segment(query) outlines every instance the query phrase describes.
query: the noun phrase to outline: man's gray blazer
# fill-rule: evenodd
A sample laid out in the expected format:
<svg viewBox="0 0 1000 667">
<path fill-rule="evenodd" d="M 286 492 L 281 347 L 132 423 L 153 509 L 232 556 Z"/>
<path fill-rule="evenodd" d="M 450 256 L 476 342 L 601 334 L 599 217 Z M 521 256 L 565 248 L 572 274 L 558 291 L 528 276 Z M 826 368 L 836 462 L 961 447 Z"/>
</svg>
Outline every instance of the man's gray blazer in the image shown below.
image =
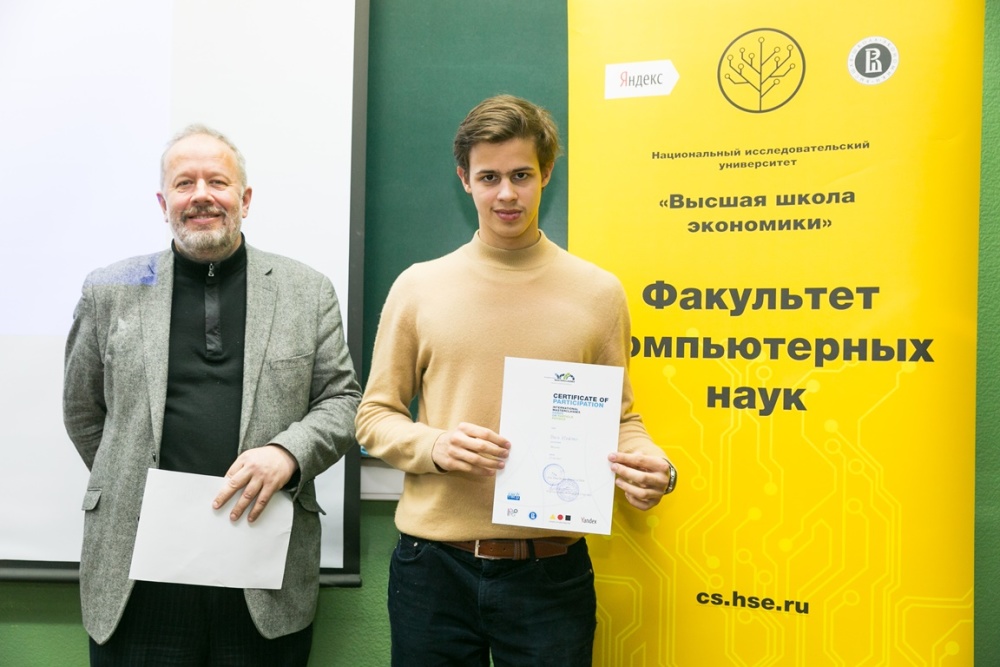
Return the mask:
<svg viewBox="0 0 1000 667">
<path fill-rule="evenodd" d="M 167 385 L 169 337 L 173 278 L 173 254 L 169 251 L 129 259 L 91 273 L 85 281 L 66 346 L 64 388 L 64 422 L 69 435 L 91 473 L 84 500 L 85 524 L 80 576 L 83 621 L 88 634 L 101 644 L 109 639 L 120 619 L 134 584 L 128 577 L 147 469 L 158 466 Z M 303 264 L 247 246 L 247 313 L 239 451 L 272 443 L 280 444 L 297 459 L 301 478 L 293 491 L 294 517 L 282 589 L 244 591 L 252 618 L 263 636 L 272 638 L 303 629 L 313 620 L 318 592 L 320 526 L 313 479 L 338 460 L 354 442 L 354 417 L 361 394 L 346 346 L 338 302 L 330 280 Z"/>
</svg>

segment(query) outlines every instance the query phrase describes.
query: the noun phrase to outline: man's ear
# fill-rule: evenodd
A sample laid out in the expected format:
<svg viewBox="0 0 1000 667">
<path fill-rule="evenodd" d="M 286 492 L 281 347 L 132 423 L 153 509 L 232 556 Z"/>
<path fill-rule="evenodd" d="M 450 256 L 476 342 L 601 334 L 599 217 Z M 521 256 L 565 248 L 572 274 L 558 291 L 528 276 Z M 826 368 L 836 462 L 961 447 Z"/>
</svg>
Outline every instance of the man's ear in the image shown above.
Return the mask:
<svg viewBox="0 0 1000 667">
<path fill-rule="evenodd" d="M 252 193 L 252 187 L 247 187 L 243 193 L 241 211 L 242 209 L 242 217 L 245 218 L 248 216 L 249 209 Z"/>
<path fill-rule="evenodd" d="M 165 221 L 167 221 L 167 208 L 165 198 L 161 192 L 157 192 L 156 196 L 159 204 L 164 214 Z"/>
<path fill-rule="evenodd" d="M 466 170 L 459 166 L 456 169 L 457 175 L 460 179 L 466 192 L 471 194 L 471 187 Z"/>
<path fill-rule="evenodd" d="M 550 180 L 554 167 L 554 165 L 550 165 L 546 173 L 544 173 L 541 185 L 542 188 L 546 187 Z"/>
</svg>

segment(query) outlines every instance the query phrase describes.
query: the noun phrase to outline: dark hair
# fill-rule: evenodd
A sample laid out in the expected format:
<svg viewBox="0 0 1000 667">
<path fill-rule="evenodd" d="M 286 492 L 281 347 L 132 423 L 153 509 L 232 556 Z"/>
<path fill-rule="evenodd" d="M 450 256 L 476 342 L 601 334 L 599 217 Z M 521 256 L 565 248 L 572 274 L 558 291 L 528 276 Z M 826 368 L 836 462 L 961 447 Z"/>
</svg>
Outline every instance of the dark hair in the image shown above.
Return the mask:
<svg viewBox="0 0 1000 667">
<path fill-rule="evenodd" d="M 561 152 L 557 128 L 550 114 L 545 109 L 526 100 L 512 95 L 503 94 L 486 99 L 474 107 L 461 123 L 455 136 L 453 150 L 457 165 L 467 172 L 469 168 L 469 157 L 472 147 L 481 142 L 499 143 L 518 138 L 529 138 L 534 141 L 540 169 L 544 173 L 548 173 Z"/>
</svg>

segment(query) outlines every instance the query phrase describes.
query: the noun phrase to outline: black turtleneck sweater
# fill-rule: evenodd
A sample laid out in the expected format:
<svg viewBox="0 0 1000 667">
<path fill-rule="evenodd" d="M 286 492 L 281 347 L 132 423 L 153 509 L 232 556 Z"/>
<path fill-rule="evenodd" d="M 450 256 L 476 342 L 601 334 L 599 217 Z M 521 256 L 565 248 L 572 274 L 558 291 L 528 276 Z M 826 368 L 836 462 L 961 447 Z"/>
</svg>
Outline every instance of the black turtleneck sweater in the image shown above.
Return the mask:
<svg viewBox="0 0 1000 667">
<path fill-rule="evenodd" d="M 185 258 L 174 249 L 174 276 L 171 314 L 167 390 L 161 449 L 160 469 L 220 476 L 224 475 L 238 454 L 242 397 L 246 307 L 246 256 L 245 241 L 232 256 L 221 262 L 203 264 Z"/>
</svg>

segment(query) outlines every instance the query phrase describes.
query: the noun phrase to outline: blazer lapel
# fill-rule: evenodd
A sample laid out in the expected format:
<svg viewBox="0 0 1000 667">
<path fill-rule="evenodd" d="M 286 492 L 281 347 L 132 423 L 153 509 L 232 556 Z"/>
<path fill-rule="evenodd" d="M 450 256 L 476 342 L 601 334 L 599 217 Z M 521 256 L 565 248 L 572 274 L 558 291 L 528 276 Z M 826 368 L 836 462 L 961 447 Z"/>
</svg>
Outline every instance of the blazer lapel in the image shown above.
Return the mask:
<svg viewBox="0 0 1000 667">
<path fill-rule="evenodd" d="M 165 407 L 169 353 L 169 341 L 173 278 L 173 256 L 170 250 L 152 257 L 149 265 L 150 277 L 150 289 L 141 291 L 141 315 L 142 343 L 146 382 L 149 395 L 150 414 L 154 437 L 155 451 L 159 452 L 161 442 Z"/>
<path fill-rule="evenodd" d="M 277 295 L 272 274 L 272 268 L 264 256 L 251 247 L 247 245 L 247 306 L 244 357 L 244 371 L 240 435 L 240 453 L 248 447 L 245 439 L 253 409 L 257 387 L 262 370 L 273 322 Z"/>
</svg>

